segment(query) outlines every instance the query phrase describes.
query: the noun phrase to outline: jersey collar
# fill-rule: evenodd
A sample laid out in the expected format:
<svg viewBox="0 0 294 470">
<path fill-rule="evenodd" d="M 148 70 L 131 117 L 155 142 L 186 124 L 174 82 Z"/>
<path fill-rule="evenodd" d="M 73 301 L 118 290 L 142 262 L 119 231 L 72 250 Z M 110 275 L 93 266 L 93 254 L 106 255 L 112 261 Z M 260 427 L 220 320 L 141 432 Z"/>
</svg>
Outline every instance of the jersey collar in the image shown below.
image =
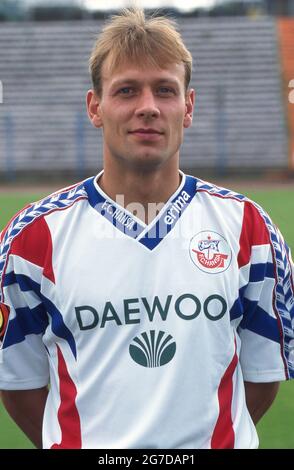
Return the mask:
<svg viewBox="0 0 294 470">
<path fill-rule="evenodd" d="M 136 240 L 148 249 L 153 250 L 176 225 L 178 221 L 193 199 L 196 193 L 197 179 L 186 175 L 180 171 L 182 178 L 181 184 L 149 225 L 147 225 L 107 195 L 99 186 L 97 182 L 104 171 L 102 171 L 97 176 L 87 179 L 84 183 L 90 205 L 102 216 L 115 226 L 119 231 Z"/>
</svg>

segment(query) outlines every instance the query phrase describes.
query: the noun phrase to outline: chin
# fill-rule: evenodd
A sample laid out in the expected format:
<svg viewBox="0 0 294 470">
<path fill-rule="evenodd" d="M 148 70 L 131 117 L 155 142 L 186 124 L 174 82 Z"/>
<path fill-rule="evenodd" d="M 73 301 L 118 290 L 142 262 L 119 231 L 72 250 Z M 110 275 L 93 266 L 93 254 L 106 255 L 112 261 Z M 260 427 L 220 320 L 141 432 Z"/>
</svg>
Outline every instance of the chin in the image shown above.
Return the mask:
<svg viewBox="0 0 294 470">
<path fill-rule="evenodd" d="M 132 167 L 141 170 L 148 172 L 149 171 L 153 171 L 163 165 L 167 160 L 168 159 L 161 157 L 163 156 L 158 156 L 147 154 L 143 156 L 137 157 L 133 159 L 131 163 Z"/>
</svg>

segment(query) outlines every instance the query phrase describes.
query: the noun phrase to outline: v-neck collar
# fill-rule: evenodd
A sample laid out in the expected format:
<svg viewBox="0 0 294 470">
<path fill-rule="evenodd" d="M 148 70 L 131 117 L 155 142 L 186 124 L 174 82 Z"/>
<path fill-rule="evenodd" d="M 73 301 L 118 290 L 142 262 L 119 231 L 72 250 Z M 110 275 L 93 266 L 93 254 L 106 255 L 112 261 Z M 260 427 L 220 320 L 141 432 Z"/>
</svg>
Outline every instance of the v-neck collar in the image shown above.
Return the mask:
<svg viewBox="0 0 294 470">
<path fill-rule="evenodd" d="M 87 179 L 84 183 L 90 205 L 102 216 L 115 226 L 119 231 L 136 240 L 150 250 L 154 249 L 176 225 L 178 221 L 193 199 L 196 193 L 197 179 L 191 176 L 186 175 L 180 171 L 182 178 L 180 185 L 149 225 L 146 224 L 112 199 L 101 189 L 97 182 L 103 173 L 103 169 L 97 176 Z"/>
</svg>

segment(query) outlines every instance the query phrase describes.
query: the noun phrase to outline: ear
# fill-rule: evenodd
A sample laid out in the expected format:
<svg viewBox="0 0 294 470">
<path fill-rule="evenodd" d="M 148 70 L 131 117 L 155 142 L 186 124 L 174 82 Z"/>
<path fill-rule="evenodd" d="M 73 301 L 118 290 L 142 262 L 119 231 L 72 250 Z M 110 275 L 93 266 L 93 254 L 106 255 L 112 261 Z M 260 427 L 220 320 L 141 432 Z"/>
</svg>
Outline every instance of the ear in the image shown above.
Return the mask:
<svg viewBox="0 0 294 470">
<path fill-rule="evenodd" d="M 100 100 L 96 94 L 94 90 L 90 89 L 87 93 L 86 100 L 87 110 L 88 116 L 91 122 L 94 127 L 98 128 L 102 127 L 102 121 L 100 109 Z"/>
<path fill-rule="evenodd" d="M 192 125 L 193 113 L 195 101 L 195 89 L 191 89 L 187 91 L 186 96 L 186 101 L 184 121 L 183 124 L 184 128 L 188 128 Z"/>
</svg>

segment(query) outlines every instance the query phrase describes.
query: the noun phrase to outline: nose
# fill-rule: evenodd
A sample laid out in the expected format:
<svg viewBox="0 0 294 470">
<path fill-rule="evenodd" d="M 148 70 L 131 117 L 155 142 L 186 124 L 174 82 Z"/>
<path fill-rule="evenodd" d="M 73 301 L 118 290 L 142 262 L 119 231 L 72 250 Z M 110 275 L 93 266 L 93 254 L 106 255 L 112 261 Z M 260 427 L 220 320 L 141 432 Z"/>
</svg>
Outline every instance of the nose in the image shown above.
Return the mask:
<svg viewBox="0 0 294 470">
<path fill-rule="evenodd" d="M 160 111 L 158 107 L 153 93 L 152 90 L 144 90 L 141 94 L 137 106 L 137 108 L 135 112 L 136 116 L 142 118 L 155 118 L 159 116 L 160 115 Z"/>
</svg>

